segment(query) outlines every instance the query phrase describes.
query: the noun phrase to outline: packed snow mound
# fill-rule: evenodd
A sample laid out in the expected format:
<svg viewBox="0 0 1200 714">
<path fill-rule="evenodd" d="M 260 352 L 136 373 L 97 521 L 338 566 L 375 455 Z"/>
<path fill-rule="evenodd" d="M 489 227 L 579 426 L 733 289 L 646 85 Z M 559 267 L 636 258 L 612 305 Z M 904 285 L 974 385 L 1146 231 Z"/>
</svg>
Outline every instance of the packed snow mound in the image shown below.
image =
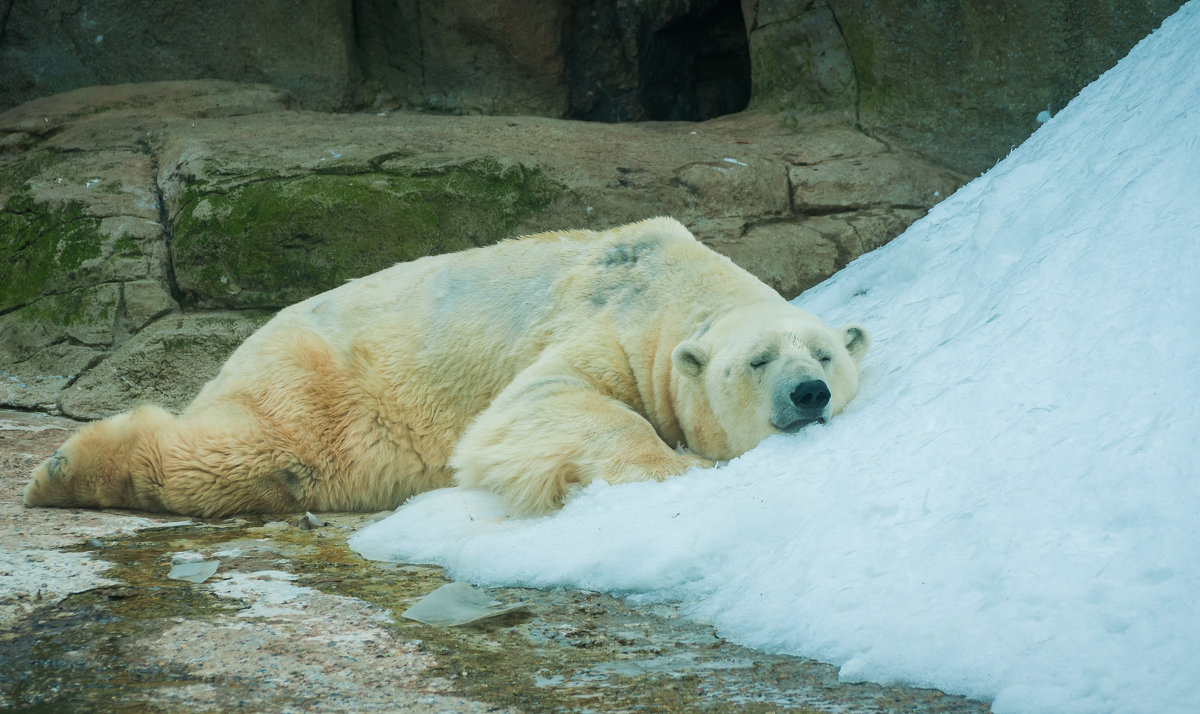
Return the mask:
<svg viewBox="0 0 1200 714">
<path fill-rule="evenodd" d="M 772 439 L 721 469 L 693 471 L 667 482 L 586 488 L 553 517 L 509 521 L 489 494 L 448 489 L 425 494 L 355 536 L 351 544 L 368 557 L 441 563 L 456 577 L 477 583 L 598 588 L 637 598 L 680 600 L 729 639 L 758 648 L 813 657 L 839 665 L 843 679 L 909 683 L 990 700 L 996 712 L 1185 712 L 1200 702 L 1200 467 L 1200 23 L 1200 2 L 1190 2 L 1000 164 L 941 204 L 902 236 L 796 300 L 832 324 L 861 320 L 875 337 L 859 397 L 831 423 Z"/>
</svg>

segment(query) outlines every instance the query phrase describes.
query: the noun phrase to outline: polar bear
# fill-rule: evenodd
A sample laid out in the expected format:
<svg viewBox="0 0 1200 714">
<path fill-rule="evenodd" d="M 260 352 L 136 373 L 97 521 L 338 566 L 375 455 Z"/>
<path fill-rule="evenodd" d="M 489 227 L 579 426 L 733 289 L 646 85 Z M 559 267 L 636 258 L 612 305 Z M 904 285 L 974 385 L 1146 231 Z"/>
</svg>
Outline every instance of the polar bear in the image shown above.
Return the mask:
<svg viewBox="0 0 1200 714">
<path fill-rule="evenodd" d="M 395 508 L 417 492 L 457 484 L 497 491 L 514 516 L 555 510 L 569 491 L 599 478 L 611 483 L 659 479 L 736 457 L 772 434 L 789 433 L 838 413 L 858 390 L 860 361 L 869 346 L 867 331 L 855 324 L 835 331 L 726 259 L 703 246 L 677 221 L 656 218 L 604 231 L 553 232 L 397 265 L 285 308 L 241 346 L 179 416 L 148 405 L 84 427 L 35 470 L 24 494 L 26 506 L 121 507 L 213 517 L 245 512 L 362 511 Z"/>
</svg>

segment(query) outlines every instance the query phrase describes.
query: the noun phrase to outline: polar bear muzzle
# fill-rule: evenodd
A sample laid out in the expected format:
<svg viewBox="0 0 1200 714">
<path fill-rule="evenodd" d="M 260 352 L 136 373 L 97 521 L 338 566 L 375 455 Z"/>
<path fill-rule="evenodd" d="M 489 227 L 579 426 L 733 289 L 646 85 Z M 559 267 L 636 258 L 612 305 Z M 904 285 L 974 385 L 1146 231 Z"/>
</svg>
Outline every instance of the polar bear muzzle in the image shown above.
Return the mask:
<svg viewBox="0 0 1200 714">
<path fill-rule="evenodd" d="M 824 421 L 831 397 L 831 393 L 825 381 L 814 379 L 800 382 L 790 389 L 784 388 L 777 391 L 774 400 L 774 407 L 771 420 L 773 426 L 785 433 L 793 433 L 814 422 Z"/>
</svg>

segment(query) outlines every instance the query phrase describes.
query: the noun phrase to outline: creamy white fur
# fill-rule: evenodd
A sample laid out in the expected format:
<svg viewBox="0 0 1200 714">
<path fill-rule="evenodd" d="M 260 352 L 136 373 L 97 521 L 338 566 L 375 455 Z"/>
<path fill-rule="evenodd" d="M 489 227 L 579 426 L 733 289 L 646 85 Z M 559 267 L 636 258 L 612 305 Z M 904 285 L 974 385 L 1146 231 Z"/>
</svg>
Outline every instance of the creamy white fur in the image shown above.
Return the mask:
<svg viewBox="0 0 1200 714">
<path fill-rule="evenodd" d="M 857 364 L 869 342 L 860 327 L 832 330 L 726 259 L 699 244 L 678 221 L 657 218 L 603 232 L 577 231 L 544 234 L 398 265 L 288 307 L 246 341 L 180 417 L 150 406 L 86 427 L 36 471 L 26 491 L 27 504 L 125 506 L 211 515 L 243 511 L 364 510 L 394 507 L 415 493 L 457 482 L 500 492 L 514 514 L 536 513 L 557 507 L 568 489 L 599 478 L 612 482 L 657 479 L 735 456 L 776 432 L 770 413 L 798 380 L 821 379 L 833 395 L 823 417 L 835 414 L 857 391 Z M 748 360 L 765 350 L 771 363 L 751 370 Z"/>
</svg>

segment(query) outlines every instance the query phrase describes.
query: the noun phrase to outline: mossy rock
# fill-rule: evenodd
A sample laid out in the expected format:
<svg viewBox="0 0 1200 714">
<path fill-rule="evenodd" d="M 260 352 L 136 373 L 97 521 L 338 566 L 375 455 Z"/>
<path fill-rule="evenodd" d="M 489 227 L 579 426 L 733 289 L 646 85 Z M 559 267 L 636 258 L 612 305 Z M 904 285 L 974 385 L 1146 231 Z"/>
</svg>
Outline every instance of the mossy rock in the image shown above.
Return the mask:
<svg viewBox="0 0 1200 714">
<path fill-rule="evenodd" d="M 82 204 L 71 203 L 53 207 L 34 203 L 26 193 L 8 198 L 0 215 L 0 311 L 28 303 L 56 285 L 68 283 L 87 261 L 101 257 L 100 219 L 85 215 Z"/>
<path fill-rule="evenodd" d="M 511 235 L 522 220 L 552 204 L 567 189 L 538 170 L 491 160 L 476 160 L 457 165 L 344 174 L 319 173 L 296 177 L 266 178 L 224 190 L 212 184 L 187 186 L 175 224 L 173 254 L 177 281 L 186 305 L 278 308 L 402 261 L 489 244 Z"/>
<path fill-rule="evenodd" d="M 113 343 L 116 322 L 121 305 L 121 287 L 115 284 L 103 284 L 64 293 L 48 295 L 0 317 L 8 338 L 0 349 L 0 359 L 19 361 L 26 359 L 34 352 L 54 342 L 69 341 L 86 346 L 107 347 Z"/>
<path fill-rule="evenodd" d="M 47 408 L 55 402 L 59 390 L 97 360 L 111 347 L 120 304 L 121 289 L 118 285 L 106 284 L 43 297 L 0 316 L 0 403 L 25 408 Z"/>
<path fill-rule="evenodd" d="M 46 295 L 59 295 L 101 284 L 150 279 L 165 282 L 165 248 L 161 224 L 149 184 L 150 160 L 134 149 L 87 152 L 39 150 L 30 152 L 0 168 L 0 313 L 34 303 Z"/>
</svg>

